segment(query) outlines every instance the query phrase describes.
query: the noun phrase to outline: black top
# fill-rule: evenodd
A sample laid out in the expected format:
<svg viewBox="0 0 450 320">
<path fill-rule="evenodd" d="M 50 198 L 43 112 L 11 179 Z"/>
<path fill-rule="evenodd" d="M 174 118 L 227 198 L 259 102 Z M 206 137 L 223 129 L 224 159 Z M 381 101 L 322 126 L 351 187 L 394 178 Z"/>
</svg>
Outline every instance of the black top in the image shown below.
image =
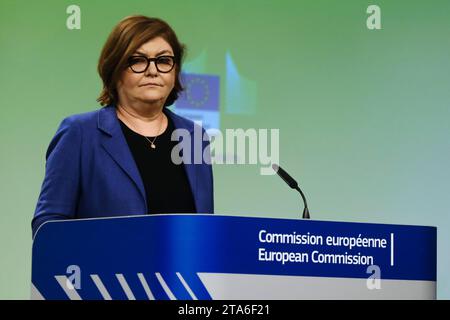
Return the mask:
<svg viewBox="0 0 450 320">
<path fill-rule="evenodd" d="M 168 125 L 165 131 L 157 137 L 154 143 L 156 148 L 151 148 L 151 143 L 143 136 L 133 131 L 129 128 L 119 119 L 123 132 L 139 171 L 145 188 L 147 199 L 147 206 L 148 214 L 165 213 L 195 213 L 196 209 L 188 178 L 183 164 L 178 165 L 173 163 L 171 159 L 171 151 L 174 146 L 178 144 L 178 141 L 171 141 L 171 135 L 174 129 L 174 124 L 168 116 Z M 148 137 L 152 142 L 155 137 Z"/>
</svg>

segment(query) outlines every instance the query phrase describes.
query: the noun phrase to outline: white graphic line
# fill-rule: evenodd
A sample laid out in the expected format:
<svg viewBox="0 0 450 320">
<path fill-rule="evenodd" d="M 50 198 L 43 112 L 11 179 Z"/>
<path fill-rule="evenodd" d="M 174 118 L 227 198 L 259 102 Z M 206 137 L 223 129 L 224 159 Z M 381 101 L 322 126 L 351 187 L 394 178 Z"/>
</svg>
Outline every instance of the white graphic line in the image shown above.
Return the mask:
<svg viewBox="0 0 450 320">
<path fill-rule="evenodd" d="M 177 273 L 176 273 L 178 277 L 182 283 L 185 288 L 188 292 L 193 300 L 198 300 L 197 298 L 191 289 L 186 282 L 182 276 L 178 271 Z"/>
<path fill-rule="evenodd" d="M 136 299 L 127 282 L 123 274 L 116 274 L 117 279 L 119 280 L 120 284 L 126 295 L 129 301 L 130 300 L 136 300 Z"/>
<path fill-rule="evenodd" d="M 32 282 L 31 285 L 31 294 L 30 299 L 33 300 L 45 300 L 45 299 L 39 291 Z"/>
<path fill-rule="evenodd" d="M 395 234 L 391 233 L 391 260 L 390 262 L 391 266 L 394 266 L 394 235 Z"/>
<path fill-rule="evenodd" d="M 90 274 L 91 277 L 101 294 L 104 300 L 112 300 L 112 299 L 109 293 L 102 282 L 100 278 L 97 274 Z"/>
<path fill-rule="evenodd" d="M 141 273 L 139 273 L 137 274 L 142 285 L 146 293 L 149 300 L 155 300 L 155 298 L 152 292 L 151 291 L 149 286 L 143 274 Z"/>
<path fill-rule="evenodd" d="M 73 286 L 70 281 L 66 276 L 62 275 L 58 276 L 55 276 L 55 278 L 70 300 L 82 300 L 81 298 L 74 287 Z M 69 284 L 70 282 L 70 285 L 67 285 Z"/>
<path fill-rule="evenodd" d="M 167 284 L 162 277 L 160 273 L 155 273 L 156 276 L 159 282 L 163 288 L 165 292 L 169 297 L 172 300 L 177 300 L 173 293 L 171 291 Z"/>
</svg>

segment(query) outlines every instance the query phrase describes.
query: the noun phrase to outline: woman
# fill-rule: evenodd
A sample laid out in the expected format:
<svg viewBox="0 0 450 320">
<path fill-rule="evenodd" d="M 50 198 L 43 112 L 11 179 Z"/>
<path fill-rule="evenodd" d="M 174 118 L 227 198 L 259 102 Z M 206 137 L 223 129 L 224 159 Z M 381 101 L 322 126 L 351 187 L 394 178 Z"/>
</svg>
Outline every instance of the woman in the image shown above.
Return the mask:
<svg viewBox="0 0 450 320">
<path fill-rule="evenodd" d="M 192 134 L 198 125 L 171 112 L 166 107 L 173 104 L 181 90 L 180 77 L 184 48 L 169 25 L 160 19 L 141 16 L 130 16 L 119 22 L 106 41 L 99 60 L 98 71 L 103 81 L 103 90 L 98 100 L 103 108 L 92 112 L 70 116 L 63 120 L 49 146 L 46 156 L 46 172 L 32 223 L 33 235 L 45 221 L 52 220 L 151 214 L 162 213 L 213 213 L 213 178 L 211 165 L 204 159 L 196 164 L 189 161 L 179 164 L 173 161 L 171 152 L 178 143 L 170 138 L 176 128 Z M 202 151 L 209 152 L 208 141 L 201 141 Z M 182 159 L 189 159 L 185 153 Z"/>
</svg>

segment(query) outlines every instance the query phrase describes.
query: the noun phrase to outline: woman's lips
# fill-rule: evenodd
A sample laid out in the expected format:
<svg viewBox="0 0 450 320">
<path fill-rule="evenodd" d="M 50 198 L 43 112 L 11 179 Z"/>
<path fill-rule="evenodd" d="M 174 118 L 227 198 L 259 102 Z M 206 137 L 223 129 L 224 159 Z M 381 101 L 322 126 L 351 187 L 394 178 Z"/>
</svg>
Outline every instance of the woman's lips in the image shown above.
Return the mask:
<svg viewBox="0 0 450 320">
<path fill-rule="evenodd" d="M 149 83 L 141 85 L 142 86 L 148 86 L 161 87 L 162 85 L 155 83 Z"/>
</svg>

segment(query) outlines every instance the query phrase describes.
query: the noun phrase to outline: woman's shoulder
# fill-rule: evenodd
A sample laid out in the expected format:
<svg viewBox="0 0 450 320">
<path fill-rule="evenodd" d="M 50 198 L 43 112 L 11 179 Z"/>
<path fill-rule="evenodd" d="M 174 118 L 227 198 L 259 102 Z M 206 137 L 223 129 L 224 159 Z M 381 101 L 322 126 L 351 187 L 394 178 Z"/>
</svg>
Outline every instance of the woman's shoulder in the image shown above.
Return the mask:
<svg viewBox="0 0 450 320">
<path fill-rule="evenodd" d="M 99 114 L 103 108 L 102 109 L 98 109 L 91 111 L 69 115 L 64 118 L 63 121 L 64 122 L 68 124 L 73 124 L 84 125 L 92 123 L 97 123 L 98 118 Z"/>
<path fill-rule="evenodd" d="M 177 114 L 173 110 L 167 109 L 165 109 L 165 111 L 166 115 L 170 117 L 174 124 L 177 130 L 178 129 L 186 129 L 192 132 L 193 132 L 196 127 L 198 129 L 196 130 L 200 130 L 204 131 L 204 129 L 201 123 L 197 123 L 193 121 L 192 120 Z"/>
<path fill-rule="evenodd" d="M 69 115 L 63 118 L 56 132 L 54 139 L 58 139 L 59 136 L 66 135 L 73 136 L 75 137 L 80 135 L 84 132 L 85 133 L 89 133 L 96 129 L 98 125 L 98 120 L 100 114 L 104 108 L 91 111 Z"/>
<path fill-rule="evenodd" d="M 61 127 L 77 127 L 83 131 L 106 127 L 111 126 L 115 119 L 116 119 L 114 106 L 108 105 L 91 111 L 80 113 L 70 115 L 64 118 L 61 123 Z"/>
</svg>

